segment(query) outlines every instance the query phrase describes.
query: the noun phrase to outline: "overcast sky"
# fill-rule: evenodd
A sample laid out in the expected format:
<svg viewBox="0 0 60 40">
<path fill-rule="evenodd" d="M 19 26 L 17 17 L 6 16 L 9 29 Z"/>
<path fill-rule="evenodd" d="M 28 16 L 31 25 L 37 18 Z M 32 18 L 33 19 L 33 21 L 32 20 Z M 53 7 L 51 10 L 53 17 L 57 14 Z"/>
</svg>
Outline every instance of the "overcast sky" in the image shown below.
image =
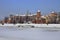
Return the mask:
<svg viewBox="0 0 60 40">
<path fill-rule="evenodd" d="M 0 0 L 0 19 L 3 15 L 4 18 L 4 16 L 8 16 L 10 14 L 16 14 L 17 13 L 22 14 L 23 12 L 23 15 L 25 11 L 25 14 L 27 10 L 28 10 L 33 13 L 37 12 L 38 9 L 40 9 L 42 13 L 43 14 L 47 14 L 51 12 L 51 11 L 55 11 L 59 12 L 60 10 L 60 0 Z"/>
</svg>

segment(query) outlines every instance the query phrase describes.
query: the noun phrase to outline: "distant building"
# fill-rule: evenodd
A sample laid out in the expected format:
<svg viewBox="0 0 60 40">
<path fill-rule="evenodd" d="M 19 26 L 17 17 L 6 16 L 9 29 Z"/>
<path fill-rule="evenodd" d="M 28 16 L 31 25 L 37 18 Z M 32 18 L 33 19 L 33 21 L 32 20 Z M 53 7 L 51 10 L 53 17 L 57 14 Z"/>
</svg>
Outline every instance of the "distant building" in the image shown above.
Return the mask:
<svg viewBox="0 0 60 40">
<path fill-rule="evenodd" d="M 57 15 L 57 13 L 56 12 L 52 12 L 47 16 L 49 16 L 50 22 L 51 23 L 56 23 Z"/>
<path fill-rule="evenodd" d="M 29 23 L 27 24 L 33 23 L 38 24 L 42 24 L 47 23 L 45 24 L 52 23 L 60 23 L 60 15 L 53 11 L 48 15 L 44 16 L 41 15 L 41 11 L 39 9 L 36 14 L 29 14 L 28 12 L 24 15 L 17 15 L 19 14 L 15 15 L 10 15 L 9 17 L 5 17 L 1 22 L 2 23 L 14 23 L 12 24 L 20 23 L 24 24 L 22 23 Z"/>
<path fill-rule="evenodd" d="M 38 9 L 36 16 L 34 21 L 33 19 L 33 23 L 39 24 L 44 23 L 46 23 L 46 18 L 45 17 L 41 15 L 41 11 L 39 10 Z"/>
</svg>

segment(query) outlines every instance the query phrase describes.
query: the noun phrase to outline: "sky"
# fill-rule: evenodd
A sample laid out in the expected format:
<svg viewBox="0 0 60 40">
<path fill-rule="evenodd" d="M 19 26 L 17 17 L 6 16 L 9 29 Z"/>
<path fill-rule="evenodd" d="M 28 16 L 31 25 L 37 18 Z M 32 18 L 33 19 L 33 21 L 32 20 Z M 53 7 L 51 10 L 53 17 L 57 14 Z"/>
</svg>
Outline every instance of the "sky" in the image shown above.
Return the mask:
<svg viewBox="0 0 60 40">
<path fill-rule="evenodd" d="M 2 17 L 7 16 L 11 14 L 25 14 L 27 11 L 28 9 L 30 13 L 31 12 L 33 14 L 37 12 L 37 10 L 40 10 L 42 15 L 47 14 L 48 14 L 52 11 L 60 12 L 60 0 L 0 0 L 0 18 L 4 18 Z"/>
</svg>

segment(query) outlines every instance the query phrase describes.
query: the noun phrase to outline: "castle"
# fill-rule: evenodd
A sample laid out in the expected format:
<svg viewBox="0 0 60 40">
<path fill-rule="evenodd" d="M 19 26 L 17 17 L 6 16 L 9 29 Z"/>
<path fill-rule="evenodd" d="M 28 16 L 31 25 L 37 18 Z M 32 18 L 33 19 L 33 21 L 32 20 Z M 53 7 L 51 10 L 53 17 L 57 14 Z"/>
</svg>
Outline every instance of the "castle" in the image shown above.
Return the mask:
<svg viewBox="0 0 60 40">
<path fill-rule="evenodd" d="M 60 19 L 60 16 L 59 18 L 57 13 L 53 11 L 48 15 L 43 16 L 41 15 L 41 11 L 39 10 L 35 13 L 37 14 L 33 14 L 32 16 L 32 14 L 28 14 L 28 13 L 25 15 L 10 15 L 10 16 L 5 18 L 5 19 L 0 21 L 0 23 L 15 23 L 13 24 L 18 23 L 23 23 L 21 24 L 25 23 L 29 23 L 28 24 L 32 23 L 37 24 L 41 24 L 54 23 L 59 23 Z"/>
</svg>

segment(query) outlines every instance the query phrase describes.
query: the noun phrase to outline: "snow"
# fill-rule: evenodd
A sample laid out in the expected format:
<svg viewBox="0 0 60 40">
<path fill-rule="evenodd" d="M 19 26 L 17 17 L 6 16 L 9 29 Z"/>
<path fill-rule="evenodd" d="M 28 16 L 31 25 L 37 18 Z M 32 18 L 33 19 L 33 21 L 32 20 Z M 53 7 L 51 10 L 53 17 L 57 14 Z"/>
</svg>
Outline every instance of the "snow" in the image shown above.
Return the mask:
<svg viewBox="0 0 60 40">
<path fill-rule="evenodd" d="M 41 12 L 39 9 L 37 12 Z"/>
<path fill-rule="evenodd" d="M 53 10 L 51 13 L 55 13 Z"/>
<path fill-rule="evenodd" d="M 12 28 L 12 30 L 8 28 L 7 29 L 5 28 L 1 28 L 0 26 L 0 40 L 59 40 L 60 38 L 60 31 L 56 32 L 58 31 L 54 31 L 48 32 L 50 31 L 45 31 L 39 28 L 27 28 L 19 29 L 19 30 L 15 28 Z M 15 29 L 16 29 L 16 30 L 15 31 Z"/>
<path fill-rule="evenodd" d="M 5 23 L 4 25 L 0 24 L 0 26 L 13 26 L 24 25 L 31 25 L 35 26 L 39 26 L 43 27 L 41 26 L 47 27 L 45 26 L 49 27 L 48 26 L 52 27 L 57 26 L 55 27 L 60 27 L 60 24 L 47 24 L 49 25 L 45 24 L 31 24 L 33 23 L 29 24 L 18 24 L 20 23 L 14 24 L 7 24 Z"/>
</svg>

